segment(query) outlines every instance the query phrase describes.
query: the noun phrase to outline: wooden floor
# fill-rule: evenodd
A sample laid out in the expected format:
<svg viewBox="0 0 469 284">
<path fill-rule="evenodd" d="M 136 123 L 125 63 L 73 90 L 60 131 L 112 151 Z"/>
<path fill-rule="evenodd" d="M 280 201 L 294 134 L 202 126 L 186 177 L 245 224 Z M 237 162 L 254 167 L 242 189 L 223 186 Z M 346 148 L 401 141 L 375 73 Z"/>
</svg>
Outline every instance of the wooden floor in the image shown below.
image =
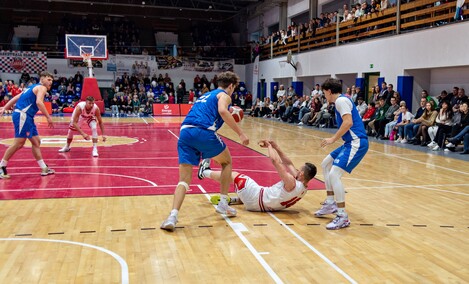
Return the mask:
<svg viewBox="0 0 469 284">
<path fill-rule="evenodd" d="M 435 155 L 376 142 L 372 140 L 370 150 L 363 161 L 351 175 L 346 175 L 343 179 L 347 192 L 347 210 L 352 223 L 349 228 L 329 232 L 324 226 L 334 217 L 316 218 L 313 214 L 325 197 L 325 190 L 312 190 L 295 206 L 283 212 L 271 213 L 256 213 L 244 211 L 241 206 L 237 217 L 228 219 L 216 214 L 207 194 L 187 195 L 179 216 L 178 229 L 172 233 L 160 230 L 159 226 L 171 209 L 172 195 L 10 200 L 0 200 L 0 283 L 348 283 L 469 283 L 469 162 L 448 157 Z M 273 138 L 285 150 L 297 165 L 309 160 L 319 166 L 322 160 L 334 148 L 323 149 L 319 147 L 320 139 L 331 135 L 326 132 L 259 118 L 245 118 L 241 124 L 251 141 L 250 148 L 265 154 L 265 150 L 258 147 L 255 142 L 262 138 Z M 141 124 L 146 127 L 181 122 L 176 118 L 150 118 L 104 118 L 107 125 Z M 235 134 L 225 126 L 219 133 L 227 138 L 239 141 Z M 11 137 L 11 133 L 1 127 L 0 140 Z M 56 118 L 58 125 L 62 125 L 62 136 L 68 118 Z M 5 186 L 5 181 L 0 180 L 0 192 Z M 0 146 L 0 154 L 4 153 L 5 146 Z M 323 180 L 320 169 L 317 178 Z M 99 159 L 107 158 L 103 152 Z M 128 136 L 134 137 L 130 128 Z"/>
</svg>

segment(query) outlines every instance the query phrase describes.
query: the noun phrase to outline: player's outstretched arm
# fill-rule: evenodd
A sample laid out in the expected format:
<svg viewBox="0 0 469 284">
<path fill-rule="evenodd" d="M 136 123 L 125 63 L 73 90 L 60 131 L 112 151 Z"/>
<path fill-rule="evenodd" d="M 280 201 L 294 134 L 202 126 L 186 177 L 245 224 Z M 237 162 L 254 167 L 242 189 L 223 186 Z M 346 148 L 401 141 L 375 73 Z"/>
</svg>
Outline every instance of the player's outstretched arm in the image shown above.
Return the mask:
<svg viewBox="0 0 469 284">
<path fill-rule="evenodd" d="M 8 101 L 8 102 L 4 107 L 0 108 L 0 115 L 2 115 L 5 110 L 8 110 L 12 108 L 16 103 L 19 99 L 22 94 L 22 93 L 16 96 L 12 99 Z"/>
<path fill-rule="evenodd" d="M 263 140 L 263 145 L 265 145 L 260 147 L 266 147 L 268 150 L 268 155 L 276 169 L 280 177 L 284 183 L 284 186 L 285 190 L 290 191 L 294 190 L 294 189 L 296 185 L 296 180 L 295 178 L 288 169 L 288 172 L 279 155 L 279 154 L 269 141 L 265 140 Z"/>
<path fill-rule="evenodd" d="M 218 99 L 218 111 L 220 115 L 224 121 L 231 129 L 237 133 L 243 145 L 248 145 L 249 143 L 249 139 L 235 121 L 230 112 L 228 108 L 231 102 L 231 98 L 225 93 L 221 93 Z"/>
</svg>

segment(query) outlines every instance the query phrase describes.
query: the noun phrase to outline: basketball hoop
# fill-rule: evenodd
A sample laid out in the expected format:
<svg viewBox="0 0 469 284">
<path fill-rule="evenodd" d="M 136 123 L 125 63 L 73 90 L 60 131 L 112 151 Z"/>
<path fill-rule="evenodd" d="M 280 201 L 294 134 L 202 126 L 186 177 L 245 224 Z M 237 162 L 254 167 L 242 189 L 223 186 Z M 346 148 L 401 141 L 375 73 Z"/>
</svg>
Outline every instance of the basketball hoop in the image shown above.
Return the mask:
<svg viewBox="0 0 469 284">
<path fill-rule="evenodd" d="M 83 59 L 84 60 L 82 61 L 87 63 L 87 67 L 89 72 L 89 77 L 91 78 L 93 77 L 93 73 L 92 71 L 93 67 L 91 57 L 94 55 L 91 53 L 82 53 L 80 54 Z"/>
</svg>

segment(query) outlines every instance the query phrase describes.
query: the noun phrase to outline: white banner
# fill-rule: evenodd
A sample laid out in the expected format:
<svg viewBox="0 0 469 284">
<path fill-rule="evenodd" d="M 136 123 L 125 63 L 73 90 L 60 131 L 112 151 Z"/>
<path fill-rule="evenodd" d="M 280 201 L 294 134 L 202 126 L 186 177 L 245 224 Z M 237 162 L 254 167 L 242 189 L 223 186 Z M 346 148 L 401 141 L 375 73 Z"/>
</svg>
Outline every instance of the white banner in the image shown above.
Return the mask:
<svg viewBox="0 0 469 284">
<path fill-rule="evenodd" d="M 258 96 L 258 92 L 259 74 L 259 55 L 255 58 L 254 62 L 253 71 L 252 91 L 253 99 L 252 98 L 253 103 L 253 105 Z"/>
</svg>

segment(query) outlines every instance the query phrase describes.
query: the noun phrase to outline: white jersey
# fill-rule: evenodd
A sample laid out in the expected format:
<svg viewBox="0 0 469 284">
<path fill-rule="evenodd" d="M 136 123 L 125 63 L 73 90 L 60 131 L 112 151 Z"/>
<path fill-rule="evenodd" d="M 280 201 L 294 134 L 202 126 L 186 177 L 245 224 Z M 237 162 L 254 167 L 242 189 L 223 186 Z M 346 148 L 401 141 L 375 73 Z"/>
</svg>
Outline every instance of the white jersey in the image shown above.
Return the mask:
<svg viewBox="0 0 469 284">
<path fill-rule="evenodd" d="M 96 112 L 100 110 L 96 104 L 94 104 L 90 111 L 86 111 L 86 101 L 81 101 L 83 102 L 78 103 L 75 108 L 72 115 L 72 120 L 70 123 L 70 129 L 75 130 L 73 126 L 73 118 L 75 114 L 75 112 L 79 109 L 81 109 L 81 113 L 78 120 L 78 124 L 81 128 L 81 125 L 85 123 L 89 125 L 92 121 L 96 121 Z"/>
<path fill-rule="evenodd" d="M 239 197 L 244 204 L 247 211 L 261 211 L 265 212 L 282 210 L 292 206 L 297 202 L 306 194 L 307 190 L 302 182 L 296 181 L 295 189 L 291 192 L 287 192 L 284 187 L 284 182 L 281 181 L 269 187 L 260 186 L 252 179 L 246 175 L 240 174 L 234 179 L 235 188 Z"/>
</svg>

